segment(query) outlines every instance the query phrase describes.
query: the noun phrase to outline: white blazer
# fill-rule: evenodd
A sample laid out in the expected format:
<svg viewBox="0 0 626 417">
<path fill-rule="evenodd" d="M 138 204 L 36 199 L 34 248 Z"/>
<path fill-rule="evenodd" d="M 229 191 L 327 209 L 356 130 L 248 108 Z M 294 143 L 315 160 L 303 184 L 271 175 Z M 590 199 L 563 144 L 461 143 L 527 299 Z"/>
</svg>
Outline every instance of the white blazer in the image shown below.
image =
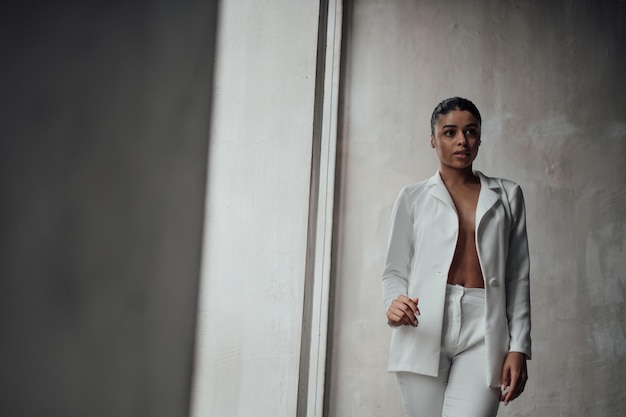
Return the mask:
<svg viewBox="0 0 626 417">
<path fill-rule="evenodd" d="M 438 172 L 430 179 L 404 187 L 397 198 L 393 210 L 388 252 L 383 278 L 383 297 L 386 310 L 397 296 L 419 297 L 419 327 L 399 326 L 393 328 L 388 367 L 389 372 L 406 371 L 433 376 L 438 374 L 446 284 L 458 237 L 458 217 L 454 203 Z M 476 211 L 476 245 L 486 289 L 486 343 L 489 386 L 500 387 L 503 361 L 509 351 L 521 352 L 531 357 L 529 274 L 529 259 L 523 194 L 520 187 L 512 181 L 488 177 L 475 170 L 480 179 L 481 186 Z"/>
</svg>

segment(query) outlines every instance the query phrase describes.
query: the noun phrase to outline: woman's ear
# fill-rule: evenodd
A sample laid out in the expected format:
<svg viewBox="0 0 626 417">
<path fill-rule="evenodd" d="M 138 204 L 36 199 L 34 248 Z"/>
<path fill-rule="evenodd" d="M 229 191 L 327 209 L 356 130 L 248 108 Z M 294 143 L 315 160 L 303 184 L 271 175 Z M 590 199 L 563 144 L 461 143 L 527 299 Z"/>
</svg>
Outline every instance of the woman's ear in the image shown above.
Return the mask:
<svg viewBox="0 0 626 417">
<path fill-rule="evenodd" d="M 435 144 L 434 137 L 435 136 L 431 135 L 430 140 L 431 147 L 434 149 L 435 148 Z"/>
</svg>

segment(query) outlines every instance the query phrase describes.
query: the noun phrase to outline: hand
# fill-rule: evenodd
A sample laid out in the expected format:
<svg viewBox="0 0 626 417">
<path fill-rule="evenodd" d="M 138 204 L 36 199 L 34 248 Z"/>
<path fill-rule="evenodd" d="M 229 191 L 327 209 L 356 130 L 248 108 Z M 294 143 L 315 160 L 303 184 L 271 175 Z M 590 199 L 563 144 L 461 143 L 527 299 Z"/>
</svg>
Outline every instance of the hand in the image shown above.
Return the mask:
<svg viewBox="0 0 626 417">
<path fill-rule="evenodd" d="M 504 360 L 502 376 L 502 390 L 501 401 L 504 401 L 504 405 L 506 405 L 511 401 L 518 397 L 523 391 L 528 377 L 527 372 L 526 355 L 520 352 L 509 352 Z"/>
<path fill-rule="evenodd" d="M 390 305 L 387 312 L 388 324 L 392 326 L 409 325 L 417 328 L 418 322 L 417 318 L 420 314 L 417 306 L 418 302 L 418 297 L 410 298 L 400 294 Z"/>
</svg>

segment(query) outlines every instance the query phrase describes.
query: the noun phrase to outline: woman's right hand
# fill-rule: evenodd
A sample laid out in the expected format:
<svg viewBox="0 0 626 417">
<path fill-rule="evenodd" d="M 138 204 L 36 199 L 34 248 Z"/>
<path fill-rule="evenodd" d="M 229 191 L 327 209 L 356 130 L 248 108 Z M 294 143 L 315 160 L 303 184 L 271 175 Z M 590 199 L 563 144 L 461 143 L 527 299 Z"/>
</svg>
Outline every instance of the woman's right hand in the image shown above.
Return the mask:
<svg viewBox="0 0 626 417">
<path fill-rule="evenodd" d="M 417 297 L 411 298 L 400 294 L 390 305 L 387 312 L 388 324 L 392 326 L 409 325 L 417 328 L 418 323 L 417 316 L 421 315 L 417 305 L 419 301 Z"/>
</svg>

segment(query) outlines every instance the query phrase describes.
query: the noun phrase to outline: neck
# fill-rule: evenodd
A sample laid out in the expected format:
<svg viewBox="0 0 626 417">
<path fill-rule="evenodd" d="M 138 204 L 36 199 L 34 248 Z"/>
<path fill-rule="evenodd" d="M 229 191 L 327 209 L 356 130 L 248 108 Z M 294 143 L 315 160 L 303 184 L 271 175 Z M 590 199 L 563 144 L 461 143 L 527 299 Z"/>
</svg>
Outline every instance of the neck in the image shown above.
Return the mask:
<svg viewBox="0 0 626 417">
<path fill-rule="evenodd" d="M 456 169 L 445 166 L 441 166 L 439 171 L 441 177 L 443 181 L 447 186 L 454 185 L 460 185 L 473 184 L 480 180 L 478 178 L 474 173 L 471 164 L 470 166 L 462 169 Z"/>
</svg>

